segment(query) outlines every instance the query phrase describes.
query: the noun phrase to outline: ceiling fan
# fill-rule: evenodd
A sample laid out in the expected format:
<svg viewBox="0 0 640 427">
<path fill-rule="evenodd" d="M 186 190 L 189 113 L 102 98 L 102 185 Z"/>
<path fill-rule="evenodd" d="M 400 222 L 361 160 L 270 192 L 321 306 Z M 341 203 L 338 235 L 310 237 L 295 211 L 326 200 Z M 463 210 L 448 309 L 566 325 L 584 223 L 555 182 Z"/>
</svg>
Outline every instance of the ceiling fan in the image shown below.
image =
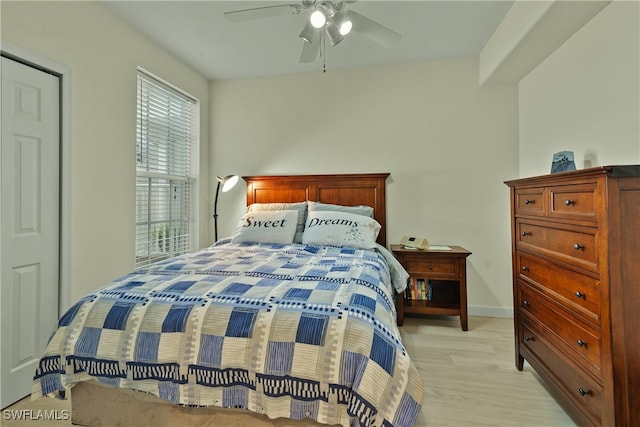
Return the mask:
<svg viewBox="0 0 640 427">
<path fill-rule="evenodd" d="M 309 15 L 299 36 L 304 42 L 299 62 L 306 63 L 314 62 L 320 53 L 322 42 L 326 37 L 334 47 L 353 31 L 357 32 L 385 47 L 391 47 L 401 39 L 401 35 L 385 26 L 353 10 L 347 10 L 347 4 L 354 4 L 357 0 L 336 1 L 314 0 L 303 0 L 299 3 L 275 5 L 224 12 L 225 17 L 232 22 L 239 22 L 270 17 L 286 15 L 298 15 L 304 12 Z"/>
</svg>

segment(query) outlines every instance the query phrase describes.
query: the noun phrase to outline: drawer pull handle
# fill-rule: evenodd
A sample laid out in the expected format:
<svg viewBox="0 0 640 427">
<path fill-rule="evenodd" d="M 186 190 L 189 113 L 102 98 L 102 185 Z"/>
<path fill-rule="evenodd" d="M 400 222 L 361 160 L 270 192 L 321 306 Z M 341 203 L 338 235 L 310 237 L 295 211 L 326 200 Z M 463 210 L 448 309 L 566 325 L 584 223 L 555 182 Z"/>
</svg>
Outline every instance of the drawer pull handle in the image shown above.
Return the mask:
<svg viewBox="0 0 640 427">
<path fill-rule="evenodd" d="M 532 336 L 525 335 L 524 338 L 525 341 L 527 342 L 534 341 L 534 337 Z"/>
<path fill-rule="evenodd" d="M 577 340 L 577 345 L 581 347 L 586 347 L 586 344 L 588 344 L 580 339 Z"/>
<path fill-rule="evenodd" d="M 586 299 L 586 294 L 583 293 L 579 291 L 577 291 L 576 290 L 575 295 L 577 298 Z"/>
<path fill-rule="evenodd" d="M 526 236 L 531 236 L 532 234 L 531 232 L 523 231 L 522 230 L 521 234 L 523 237 Z"/>
<path fill-rule="evenodd" d="M 531 304 L 526 300 L 525 299 L 522 303 L 522 307 L 527 309 L 530 308 Z"/>
<path fill-rule="evenodd" d="M 528 267 L 523 265 L 522 268 L 521 266 L 522 271 L 526 272 L 530 271 Z"/>
<path fill-rule="evenodd" d="M 579 243 L 575 243 L 573 246 L 574 249 L 577 250 L 583 250 L 585 249 L 584 245 L 580 245 Z"/>
<path fill-rule="evenodd" d="M 524 201 L 525 206 L 526 205 L 533 204 L 535 201 L 534 200 L 526 199 Z"/>
<path fill-rule="evenodd" d="M 579 388 L 578 391 L 580 395 L 584 397 L 584 396 L 591 395 L 591 391 L 589 390 L 584 390 L 583 388 Z"/>
<path fill-rule="evenodd" d="M 429 269 L 431 271 L 433 268 L 432 264 L 431 266 L 430 264 L 428 267 L 428 271 Z"/>
<path fill-rule="evenodd" d="M 577 203 L 573 200 L 567 199 L 565 201 L 565 205 L 568 206 L 574 205 Z"/>
</svg>

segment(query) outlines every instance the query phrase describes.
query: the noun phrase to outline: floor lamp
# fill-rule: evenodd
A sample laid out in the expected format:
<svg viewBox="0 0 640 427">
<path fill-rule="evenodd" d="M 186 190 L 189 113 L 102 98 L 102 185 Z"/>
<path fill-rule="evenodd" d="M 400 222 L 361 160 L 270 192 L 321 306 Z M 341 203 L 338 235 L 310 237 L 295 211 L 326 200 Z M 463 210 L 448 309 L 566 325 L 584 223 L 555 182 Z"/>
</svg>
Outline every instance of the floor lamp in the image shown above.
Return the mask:
<svg viewBox="0 0 640 427">
<path fill-rule="evenodd" d="M 214 220 L 215 240 L 217 243 L 218 237 L 218 229 L 217 220 L 218 216 L 217 209 L 218 198 L 220 190 L 222 189 L 222 192 L 226 192 L 232 189 L 240 178 L 236 175 L 228 175 L 223 178 L 219 176 L 216 177 L 217 183 L 217 187 L 215 196 L 214 207 Z"/>
</svg>

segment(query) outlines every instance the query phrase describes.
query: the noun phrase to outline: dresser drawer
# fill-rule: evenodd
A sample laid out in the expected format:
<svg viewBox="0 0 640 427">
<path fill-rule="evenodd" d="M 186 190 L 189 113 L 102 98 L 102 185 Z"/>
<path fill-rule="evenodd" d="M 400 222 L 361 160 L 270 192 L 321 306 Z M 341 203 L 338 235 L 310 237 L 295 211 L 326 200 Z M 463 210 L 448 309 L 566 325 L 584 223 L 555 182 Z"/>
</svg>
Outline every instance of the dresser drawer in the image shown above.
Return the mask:
<svg viewBox="0 0 640 427">
<path fill-rule="evenodd" d="M 521 278 L 540 288 L 542 292 L 559 301 L 560 305 L 566 305 L 568 309 L 575 312 L 577 316 L 581 316 L 585 320 L 591 322 L 595 327 L 600 327 L 601 316 L 600 312 L 601 300 L 599 281 L 589 276 L 564 268 L 559 265 L 534 256 L 517 252 L 516 267 Z"/>
<path fill-rule="evenodd" d="M 516 190 L 515 195 L 515 205 L 516 215 L 530 215 L 543 216 L 545 215 L 544 198 L 544 188 L 526 188 Z"/>
<path fill-rule="evenodd" d="M 539 251 L 568 263 L 579 265 L 594 272 L 598 271 L 597 247 L 596 228 L 573 226 L 529 220 L 517 220 L 516 230 L 519 247 Z"/>
<path fill-rule="evenodd" d="M 579 365 L 601 379 L 601 336 L 598 331 L 579 324 L 573 316 L 558 308 L 540 293 L 526 284 L 519 283 L 519 309 L 522 316 L 534 318 L 546 327 L 550 332 L 547 339 L 569 356 Z"/>
<path fill-rule="evenodd" d="M 603 388 L 596 382 L 574 365 L 564 356 L 558 352 L 546 338 L 548 334 L 540 324 L 523 319 L 521 324 L 519 342 L 525 354 L 530 353 L 537 359 L 543 362 L 547 369 L 551 371 L 558 386 L 577 406 L 584 409 L 584 413 L 594 420 L 594 424 L 601 425 L 602 411 L 604 403 Z"/>
<path fill-rule="evenodd" d="M 458 263 L 454 259 L 429 258 L 424 256 L 418 257 L 404 256 L 403 263 L 406 270 L 411 274 L 424 274 L 431 278 L 445 278 L 458 279 L 459 277 Z"/>
<path fill-rule="evenodd" d="M 572 185 L 553 187 L 550 188 L 550 203 L 549 216 L 553 217 L 570 219 L 586 221 L 597 222 L 596 203 L 596 183 L 590 184 Z"/>
</svg>

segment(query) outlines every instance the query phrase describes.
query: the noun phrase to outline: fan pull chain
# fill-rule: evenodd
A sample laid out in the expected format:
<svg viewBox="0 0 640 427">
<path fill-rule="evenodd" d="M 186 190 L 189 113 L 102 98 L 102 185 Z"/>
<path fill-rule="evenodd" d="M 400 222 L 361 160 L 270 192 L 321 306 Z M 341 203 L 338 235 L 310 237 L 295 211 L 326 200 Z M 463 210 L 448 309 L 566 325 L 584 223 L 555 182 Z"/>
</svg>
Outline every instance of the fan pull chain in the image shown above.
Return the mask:
<svg viewBox="0 0 640 427">
<path fill-rule="evenodd" d="M 321 37 L 321 43 L 322 41 L 321 50 L 321 55 L 323 59 L 323 73 L 326 73 L 326 40 L 325 33 L 323 30 Z"/>
<path fill-rule="evenodd" d="M 322 72 L 325 73 L 327 72 L 327 39 L 324 34 L 324 29 L 320 35 L 320 55 L 322 58 Z"/>
</svg>

